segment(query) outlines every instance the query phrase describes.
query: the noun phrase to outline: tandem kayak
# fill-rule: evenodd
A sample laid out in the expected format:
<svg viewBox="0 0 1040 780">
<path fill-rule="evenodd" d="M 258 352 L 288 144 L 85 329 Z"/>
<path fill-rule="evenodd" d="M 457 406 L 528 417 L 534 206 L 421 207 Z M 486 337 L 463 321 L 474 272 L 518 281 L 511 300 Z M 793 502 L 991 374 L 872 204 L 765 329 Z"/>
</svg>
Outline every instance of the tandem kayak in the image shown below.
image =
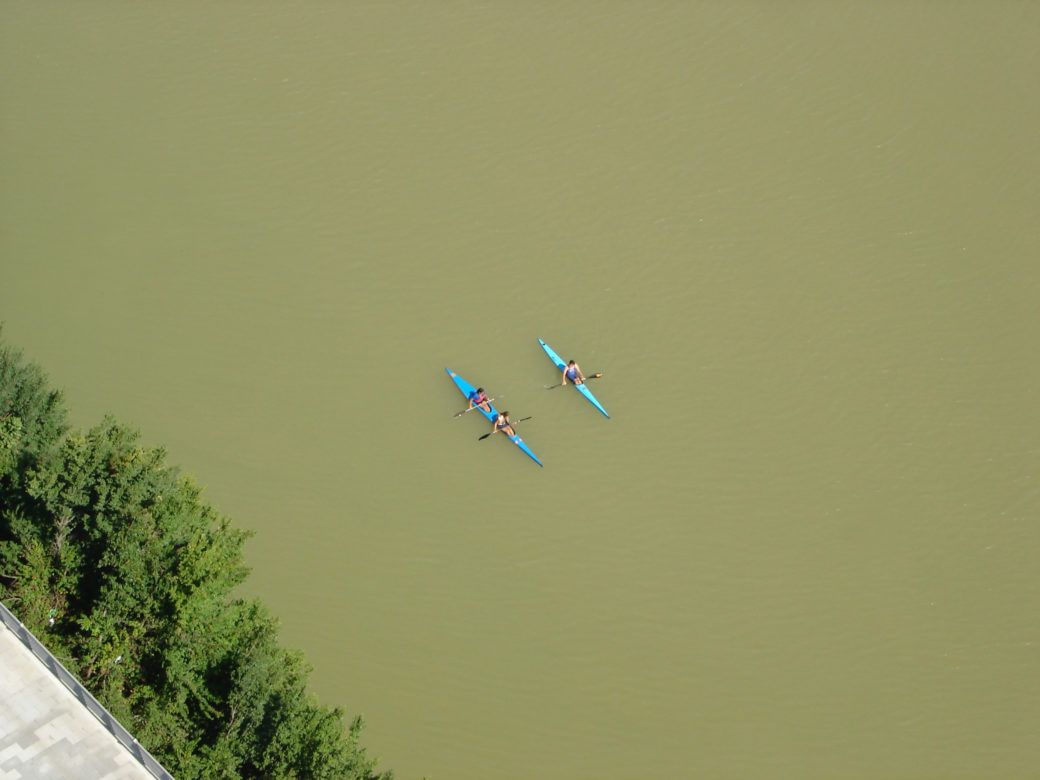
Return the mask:
<svg viewBox="0 0 1040 780">
<path fill-rule="evenodd" d="M 467 400 L 475 393 L 476 388 L 447 367 L 446 371 Z M 540 466 L 544 466 L 542 463 L 520 436 L 507 436 L 507 437 Z M 497 412 L 494 407 L 489 403 L 492 412 L 485 412 L 483 408 L 477 407 L 478 411 L 485 416 L 488 420 L 493 422 L 497 416 Z"/>
<path fill-rule="evenodd" d="M 606 417 L 609 418 L 610 416 L 588 388 L 587 382 L 579 385 L 572 385 Z M 567 362 L 561 359 L 553 350 L 550 346 L 545 343 L 542 339 L 538 339 L 540 345 L 561 373 L 567 367 Z"/>
</svg>

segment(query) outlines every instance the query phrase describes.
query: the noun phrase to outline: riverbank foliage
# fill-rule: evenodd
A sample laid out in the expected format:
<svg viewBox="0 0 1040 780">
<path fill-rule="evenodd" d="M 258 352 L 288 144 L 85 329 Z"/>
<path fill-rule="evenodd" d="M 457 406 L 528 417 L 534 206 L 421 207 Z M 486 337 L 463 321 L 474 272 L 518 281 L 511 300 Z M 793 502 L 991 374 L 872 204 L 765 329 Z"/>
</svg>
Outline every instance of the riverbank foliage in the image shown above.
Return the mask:
<svg viewBox="0 0 1040 780">
<path fill-rule="evenodd" d="M 361 718 L 345 727 L 342 711 L 319 706 L 305 688 L 310 670 L 301 655 L 278 646 L 276 622 L 259 602 L 232 595 L 247 576 L 241 553 L 247 536 L 203 501 L 198 486 L 166 464 L 164 450 L 141 446 L 136 432 L 108 417 L 86 432 L 70 432 L 61 393 L 49 387 L 42 371 L 0 340 L 0 598 L 132 734 L 177 778 L 375 778 L 375 764 L 360 745 Z"/>
</svg>

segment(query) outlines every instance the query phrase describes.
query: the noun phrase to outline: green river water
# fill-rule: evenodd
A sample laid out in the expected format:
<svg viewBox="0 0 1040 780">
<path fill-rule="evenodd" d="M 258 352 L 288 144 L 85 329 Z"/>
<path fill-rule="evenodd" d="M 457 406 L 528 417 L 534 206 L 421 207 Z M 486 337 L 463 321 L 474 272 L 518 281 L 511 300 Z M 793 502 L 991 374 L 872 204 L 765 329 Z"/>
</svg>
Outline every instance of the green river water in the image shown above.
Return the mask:
<svg viewBox="0 0 1040 780">
<path fill-rule="evenodd" d="M 1027 778 L 1040 766 L 1038 315 L 1040 304 L 1038 159 L 1040 5 L 1026 3 L 672 2 L 39 3 L 11 0 L 0 5 L 0 313 L 5 335 L 64 389 L 77 426 L 114 413 L 206 486 L 206 498 L 256 535 L 247 548 L 251 589 L 281 618 L 283 643 L 305 650 L 319 700 L 365 716 L 364 744 L 401 780 L 640 778 Z M 445 366 L 503 398 L 544 470 L 467 414 Z M 613 417 L 605 419 L 573 391 L 543 389 L 557 378 L 537 338 L 603 376 L 591 386 Z"/>
</svg>

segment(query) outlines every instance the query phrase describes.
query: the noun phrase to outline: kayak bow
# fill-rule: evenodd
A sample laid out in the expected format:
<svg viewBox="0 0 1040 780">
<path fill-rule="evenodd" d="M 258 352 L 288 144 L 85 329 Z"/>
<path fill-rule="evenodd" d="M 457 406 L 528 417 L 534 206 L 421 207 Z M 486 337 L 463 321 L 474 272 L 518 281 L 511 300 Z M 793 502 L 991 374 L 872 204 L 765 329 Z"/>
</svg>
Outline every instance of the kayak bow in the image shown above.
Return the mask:
<svg viewBox="0 0 1040 780">
<path fill-rule="evenodd" d="M 450 369 L 445 369 L 460 391 L 468 401 L 472 393 L 474 393 L 476 388 Z M 542 463 L 520 436 L 509 436 L 503 432 L 511 441 L 540 466 L 544 466 Z M 478 409 L 488 420 L 493 422 L 497 416 L 497 412 L 494 407 L 489 402 L 490 412 L 485 411 L 483 408 L 477 407 Z"/>
<path fill-rule="evenodd" d="M 588 388 L 586 383 L 573 386 L 600 411 L 605 417 L 609 418 L 610 416 Z M 540 337 L 538 340 L 543 349 L 556 366 L 561 373 L 566 367 L 567 363 L 560 358 Z"/>
</svg>

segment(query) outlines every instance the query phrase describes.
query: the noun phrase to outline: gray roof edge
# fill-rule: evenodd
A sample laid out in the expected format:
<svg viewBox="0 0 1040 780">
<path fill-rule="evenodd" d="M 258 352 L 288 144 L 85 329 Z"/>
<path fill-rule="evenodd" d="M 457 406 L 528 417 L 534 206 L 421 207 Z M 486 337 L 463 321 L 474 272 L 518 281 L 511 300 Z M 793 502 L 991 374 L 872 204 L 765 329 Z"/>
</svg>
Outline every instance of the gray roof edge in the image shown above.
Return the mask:
<svg viewBox="0 0 1040 780">
<path fill-rule="evenodd" d="M 68 689 L 83 706 L 108 730 L 150 774 L 158 780 L 174 780 L 173 776 L 128 732 L 126 728 L 99 703 L 95 698 L 33 634 L 21 622 L 4 604 L 0 601 L 0 620 L 63 686 Z"/>
</svg>

